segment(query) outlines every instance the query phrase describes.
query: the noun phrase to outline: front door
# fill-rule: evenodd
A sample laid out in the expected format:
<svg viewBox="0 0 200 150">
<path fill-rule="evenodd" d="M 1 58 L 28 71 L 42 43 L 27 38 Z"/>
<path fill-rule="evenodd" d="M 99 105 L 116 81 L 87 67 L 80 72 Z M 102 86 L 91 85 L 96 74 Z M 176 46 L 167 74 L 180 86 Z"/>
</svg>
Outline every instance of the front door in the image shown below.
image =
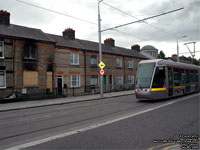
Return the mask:
<svg viewBox="0 0 200 150">
<path fill-rule="evenodd" d="M 109 75 L 109 87 L 111 91 L 113 88 L 112 75 Z"/>
<path fill-rule="evenodd" d="M 57 83 L 58 95 L 61 96 L 63 91 L 63 85 L 62 80 L 62 76 L 58 76 L 57 79 Z"/>
<path fill-rule="evenodd" d="M 168 70 L 168 96 L 173 96 L 173 72 L 171 67 L 169 67 Z"/>
<path fill-rule="evenodd" d="M 108 90 L 107 89 L 107 86 L 106 75 L 103 76 L 104 82 L 104 91 Z"/>
</svg>

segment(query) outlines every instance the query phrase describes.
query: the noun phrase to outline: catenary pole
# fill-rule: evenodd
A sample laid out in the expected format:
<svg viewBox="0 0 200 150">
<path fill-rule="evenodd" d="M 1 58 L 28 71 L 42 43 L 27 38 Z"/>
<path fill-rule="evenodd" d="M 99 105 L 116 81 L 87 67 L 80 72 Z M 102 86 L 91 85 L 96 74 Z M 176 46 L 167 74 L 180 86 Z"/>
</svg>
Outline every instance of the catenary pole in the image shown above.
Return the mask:
<svg viewBox="0 0 200 150">
<path fill-rule="evenodd" d="M 98 27 L 99 41 L 99 63 L 102 62 L 102 52 L 101 37 L 101 24 L 100 9 L 100 3 L 104 0 L 100 0 L 99 2 L 98 0 Z M 103 94 L 103 77 L 104 76 L 100 75 L 100 97 L 103 98 L 104 97 Z"/>
</svg>

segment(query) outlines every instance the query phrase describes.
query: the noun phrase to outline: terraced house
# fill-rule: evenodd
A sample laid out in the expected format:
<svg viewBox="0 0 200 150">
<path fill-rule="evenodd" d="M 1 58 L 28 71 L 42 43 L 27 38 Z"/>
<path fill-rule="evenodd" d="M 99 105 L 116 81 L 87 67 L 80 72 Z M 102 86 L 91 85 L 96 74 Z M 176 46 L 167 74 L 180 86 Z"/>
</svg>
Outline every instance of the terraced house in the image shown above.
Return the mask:
<svg viewBox="0 0 200 150">
<path fill-rule="evenodd" d="M 43 32 L 39 29 L 35 29 L 16 25 L 10 24 L 10 13 L 4 11 L 0 11 L 0 98 L 8 97 L 10 95 L 17 93 L 20 95 L 36 94 L 45 95 L 49 93 L 57 93 L 54 95 L 81 95 L 90 93 L 99 92 L 99 69 L 98 65 L 99 61 L 98 43 L 90 41 L 82 40 L 75 38 L 75 31 L 69 28 L 63 31 L 62 36 L 49 34 Z M 102 45 L 102 53 L 103 61 L 106 65 L 105 70 L 105 74 L 103 78 L 104 82 L 104 91 L 108 91 L 130 89 L 134 88 L 134 81 L 136 74 L 138 62 L 142 59 L 148 59 L 140 53 L 140 45 L 134 45 L 129 49 L 115 46 L 115 41 L 111 38 L 107 38 Z"/>
<path fill-rule="evenodd" d="M 53 71 L 53 62 L 54 58 L 55 42 L 44 34 L 41 30 L 10 24 L 10 13 L 4 11 L 0 11 L 0 98 L 4 98 L 17 92 L 17 93 L 21 94 L 46 92 L 47 88 L 53 91 L 52 81 Z"/>
</svg>

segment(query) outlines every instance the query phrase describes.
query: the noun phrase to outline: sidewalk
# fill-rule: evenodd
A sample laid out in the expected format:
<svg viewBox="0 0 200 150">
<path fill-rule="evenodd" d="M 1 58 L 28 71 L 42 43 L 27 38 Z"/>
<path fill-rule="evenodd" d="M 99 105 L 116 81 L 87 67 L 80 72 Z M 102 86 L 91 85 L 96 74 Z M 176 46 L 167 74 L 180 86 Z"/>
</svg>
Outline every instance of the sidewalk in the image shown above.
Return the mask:
<svg viewBox="0 0 200 150">
<path fill-rule="evenodd" d="M 44 100 L 26 101 L 20 102 L 8 103 L 0 104 L 0 112 L 14 110 L 29 108 L 40 107 L 44 106 L 57 105 L 61 104 L 72 103 L 86 101 L 90 101 L 100 99 L 100 94 L 96 94 L 92 95 L 83 96 L 69 97 L 62 98 L 50 99 Z M 135 91 L 133 90 L 129 90 L 127 91 L 114 92 L 108 93 L 104 93 L 104 98 L 116 97 L 126 95 L 131 95 L 135 93 Z"/>
</svg>

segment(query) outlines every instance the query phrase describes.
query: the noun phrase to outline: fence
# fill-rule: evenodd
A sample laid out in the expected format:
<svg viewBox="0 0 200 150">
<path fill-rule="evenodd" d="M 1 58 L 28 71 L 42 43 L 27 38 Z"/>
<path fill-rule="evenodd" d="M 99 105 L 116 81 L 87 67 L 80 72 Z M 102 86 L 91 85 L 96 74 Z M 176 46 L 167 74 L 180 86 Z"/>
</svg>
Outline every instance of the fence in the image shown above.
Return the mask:
<svg viewBox="0 0 200 150">
<path fill-rule="evenodd" d="M 63 88 L 63 90 L 58 92 L 58 90 L 56 87 L 53 92 L 50 92 L 50 89 L 46 89 L 40 90 L 36 92 L 32 91 L 30 93 L 30 88 L 28 93 L 25 92 L 24 94 L 23 89 L 15 91 L 14 91 L 8 96 L 4 98 L 0 98 L 0 101 L 6 102 L 10 101 L 23 100 L 28 100 L 47 99 L 63 97 L 72 96 L 88 95 L 92 94 L 96 94 L 100 93 L 100 87 L 97 85 L 91 85 L 87 86 L 79 88 Z M 114 85 L 116 86 L 110 85 L 103 85 L 103 89 L 104 93 L 109 92 L 114 92 L 128 90 L 134 89 L 134 84 L 125 84 L 121 85 Z"/>
</svg>

